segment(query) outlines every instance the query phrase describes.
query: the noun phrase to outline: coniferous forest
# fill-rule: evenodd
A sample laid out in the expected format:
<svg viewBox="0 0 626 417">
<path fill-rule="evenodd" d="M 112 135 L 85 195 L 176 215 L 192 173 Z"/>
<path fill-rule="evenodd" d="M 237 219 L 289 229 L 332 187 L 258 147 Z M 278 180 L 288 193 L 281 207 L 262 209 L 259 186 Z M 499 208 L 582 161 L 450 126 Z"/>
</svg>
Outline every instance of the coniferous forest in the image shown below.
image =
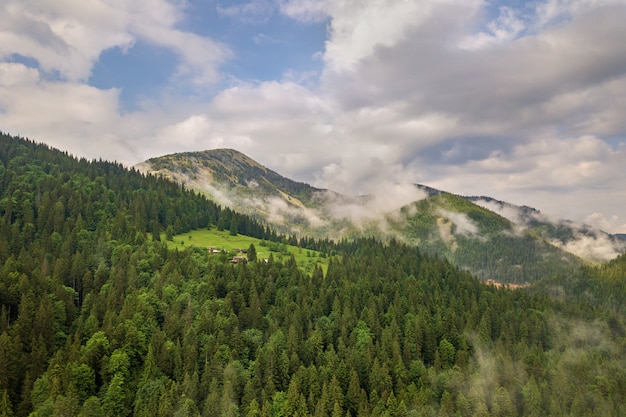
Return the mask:
<svg viewBox="0 0 626 417">
<path fill-rule="evenodd" d="M 321 417 L 392 416 L 626 416 L 626 326 L 623 306 L 626 299 L 626 260 L 623 256 L 601 267 L 586 267 L 570 276 L 554 275 L 529 288 L 510 290 L 489 286 L 440 259 L 423 254 L 418 248 L 366 239 L 338 242 L 281 236 L 248 217 L 220 207 L 203 196 L 164 179 L 144 175 L 111 162 L 80 159 L 28 140 L 0 133 L 0 416 L 317 416 Z M 267 241 L 289 241 L 333 255 L 326 273 L 318 268 L 308 275 L 292 259 L 234 265 L 201 249 L 170 250 L 160 237 L 167 229 L 176 234 L 216 225 Z"/>
</svg>

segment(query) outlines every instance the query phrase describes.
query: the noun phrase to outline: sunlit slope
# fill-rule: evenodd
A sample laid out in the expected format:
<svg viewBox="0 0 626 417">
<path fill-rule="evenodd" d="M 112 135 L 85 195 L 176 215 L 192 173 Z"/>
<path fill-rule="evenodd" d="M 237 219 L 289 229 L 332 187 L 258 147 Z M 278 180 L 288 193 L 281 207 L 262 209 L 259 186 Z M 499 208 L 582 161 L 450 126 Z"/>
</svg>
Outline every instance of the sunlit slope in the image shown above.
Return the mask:
<svg viewBox="0 0 626 417">
<path fill-rule="evenodd" d="M 246 197 L 278 198 L 283 200 L 288 204 L 298 207 L 314 206 L 314 194 L 322 190 L 300 182 L 293 181 L 265 167 L 244 154 L 232 149 L 218 149 L 206 151 L 180 153 L 149 159 L 141 168 L 149 172 L 176 180 L 197 189 L 211 191 L 211 187 L 223 190 L 227 190 L 229 195 L 223 197 L 230 198 L 235 196 Z"/>
<path fill-rule="evenodd" d="M 247 257 L 247 251 L 251 244 L 255 246 L 257 262 L 264 262 L 271 257 L 279 262 L 285 262 L 292 256 L 301 270 L 306 273 L 311 273 L 316 266 L 321 267 L 325 274 L 327 268 L 330 255 L 317 251 L 294 246 L 287 243 L 273 242 L 238 234 L 234 235 L 227 231 L 219 231 L 216 227 L 190 231 L 183 234 L 175 235 L 168 240 L 164 233 L 161 239 L 167 243 L 168 248 L 182 250 L 189 247 L 197 247 L 210 251 L 216 258 L 232 259 L 236 257 Z"/>
</svg>

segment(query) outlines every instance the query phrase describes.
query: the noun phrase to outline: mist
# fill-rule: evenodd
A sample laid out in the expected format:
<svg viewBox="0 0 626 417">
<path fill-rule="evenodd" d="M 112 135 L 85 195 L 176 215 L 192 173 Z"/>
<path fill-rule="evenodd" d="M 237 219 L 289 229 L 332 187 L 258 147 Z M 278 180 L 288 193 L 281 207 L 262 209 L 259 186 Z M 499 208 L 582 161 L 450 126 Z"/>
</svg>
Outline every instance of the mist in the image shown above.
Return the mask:
<svg viewBox="0 0 626 417">
<path fill-rule="evenodd" d="M 566 251 L 586 259 L 596 262 L 605 262 L 615 258 L 623 252 L 625 244 L 621 244 L 608 235 L 600 233 L 586 234 L 575 232 L 575 239 L 564 242 L 557 239 L 550 240 L 550 243 Z"/>
<path fill-rule="evenodd" d="M 590 261 L 597 262 L 605 262 L 615 258 L 626 250 L 626 243 L 613 238 L 612 236 L 588 226 L 549 217 L 534 209 L 524 208 L 501 202 L 483 199 L 473 201 L 479 205 L 498 214 L 514 223 L 520 231 L 524 232 L 533 227 L 541 227 L 541 223 L 548 224 L 556 229 L 568 231 L 569 236 L 557 238 L 553 236 L 546 236 L 548 242 L 556 247 Z"/>
<path fill-rule="evenodd" d="M 441 209 L 437 211 L 440 215 L 450 220 L 456 227 L 455 234 L 470 236 L 474 236 L 479 234 L 479 229 L 475 222 L 471 220 L 468 216 L 463 213 L 455 212 L 447 210 Z"/>
</svg>

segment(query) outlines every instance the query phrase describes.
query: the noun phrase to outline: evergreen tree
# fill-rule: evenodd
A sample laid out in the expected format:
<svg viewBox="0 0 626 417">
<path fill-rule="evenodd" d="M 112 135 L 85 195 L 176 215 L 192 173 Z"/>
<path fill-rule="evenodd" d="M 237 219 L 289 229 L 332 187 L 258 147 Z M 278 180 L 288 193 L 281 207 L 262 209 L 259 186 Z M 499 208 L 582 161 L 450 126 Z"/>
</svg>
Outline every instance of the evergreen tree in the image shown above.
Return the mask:
<svg viewBox="0 0 626 417">
<path fill-rule="evenodd" d="M 251 243 L 249 246 L 247 253 L 247 258 L 249 262 L 255 262 L 257 259 L 256 249 L 254 244 Z"/>
</svg>

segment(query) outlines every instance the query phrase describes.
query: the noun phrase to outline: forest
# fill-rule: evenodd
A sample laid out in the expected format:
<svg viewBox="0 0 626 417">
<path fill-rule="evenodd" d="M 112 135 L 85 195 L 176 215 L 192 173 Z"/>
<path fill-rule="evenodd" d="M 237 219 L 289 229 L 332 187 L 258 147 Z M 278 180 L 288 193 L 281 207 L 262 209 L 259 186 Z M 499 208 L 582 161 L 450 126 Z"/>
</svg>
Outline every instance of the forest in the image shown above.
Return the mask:
<svg viewBox="0 0 626 417">
<path fill-rule="evenodd" d="M 626 416 L 626 255 L 600 267 L 584 267 L 571 274 L 556 273 L 525 289 L 510 290 L 490 285 L 440 259 L 394 241 L 383 243 L 373 239 L 332 241 L 280 235 L 248 217 L 219 206 L 206 197 L 164 179 L 145 175 L 112 162 L 82 159 L 23 138 L 0 133 L 0 416 L 261 416 L 265 417 L 450 416 Z M 201 248 L 169 249 L 162 239 L 166 232 L 177 234 L 217 225 L 221 228 L 271 242 L 287 242 L 332 255 L 326 273 L 319 268 L 305 274 L 292 258 L 234 264 Z"/>
</svg>

